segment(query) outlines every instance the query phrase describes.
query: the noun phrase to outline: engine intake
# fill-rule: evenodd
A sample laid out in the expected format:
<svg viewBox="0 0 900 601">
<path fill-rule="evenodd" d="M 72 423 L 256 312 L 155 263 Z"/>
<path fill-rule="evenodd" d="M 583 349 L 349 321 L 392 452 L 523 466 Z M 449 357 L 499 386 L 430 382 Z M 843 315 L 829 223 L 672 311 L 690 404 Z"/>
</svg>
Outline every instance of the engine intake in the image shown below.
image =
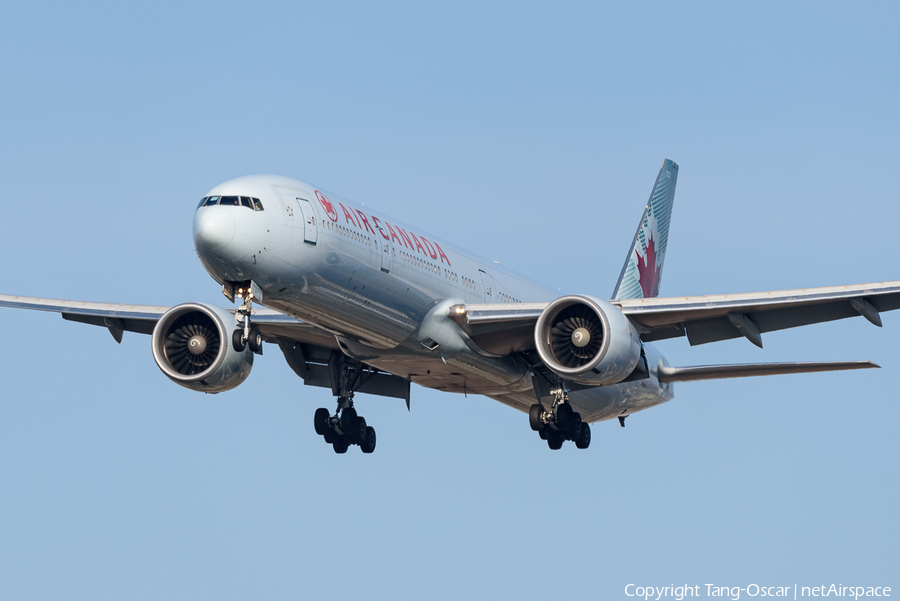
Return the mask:
<svg viewBox="0 0 900 601">
<path fill-rule="evenodd" d="M 538 319 L 535 329 L 536 348 L 542 361 L 554 372 L 560 376 L 585 385 L 602 385 L 615 383 L 623 380 L 633 371 L 641 356 L 641 345 L 639 335 L 623 313 L 610 303 L 593 297 L 574 295 L 559 298 L 548 305 Z"/>
<path fill-rule="evenodd" d="M 172 308 L 161 318 L 154 329 L 151 342 L 154 359 L 165 375 L 178 384 L 191 389 L 211 393 L 222 392 L 236 387 L 248 377 L 253 364 L 253 353 L 247 348 L 242 352 L 236 352 L 230 342 L 235 320 L 230 313 L 219 307 L 196 303 L 187 303 Z M 225 324 L 232 324 L 230 328 Z"/>
<path fill-rule="evenodd" d="M 206 314 L 199 312 L 183 314 L 174 321 L 164 340 L 165 354 L 174 370 L 185 376 L 191 376 L 201 373 L 210 367 L 218 356 L 221 339 L 214 321 Z"/>
</svg>

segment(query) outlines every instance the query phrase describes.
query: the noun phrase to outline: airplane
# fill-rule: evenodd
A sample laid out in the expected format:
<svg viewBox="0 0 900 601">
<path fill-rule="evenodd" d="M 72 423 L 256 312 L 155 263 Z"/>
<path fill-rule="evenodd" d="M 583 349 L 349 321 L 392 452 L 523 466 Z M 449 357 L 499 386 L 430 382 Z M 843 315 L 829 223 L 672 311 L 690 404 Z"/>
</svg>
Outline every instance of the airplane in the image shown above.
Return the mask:
<svg viewBox="0 0 900 601">
<path fill-rule="evenodd" d="M 366 454 L 376 450 L 376 432 L 355 407 L 355 393 L 403 399 L 409 407 L 412 384 L 455 393 L 484 395 L 528 414 L 530 427 L 555 451 L 571 440 L 579 450 L 590 447 L 592 423 L 616 418 L 624 428 L 626 417 L 674 398 L 674 382 L 871 368 L 879 366 L 869 361 L 850 361 L 671 366 L 652 342 L 684 336 L 692 346 L 743 337 L 760 348 L 766 332 L 859 316 L 880 327 L 880 313 L 900 308 L 900 281 L 771 292 L 664 298 L 659 293 L 679 166 L 666 158 L 658 174 L 610 300 L 580 293 L 564 295 L 434 236 L 303 181 L 275 175 L 252 175 L 229 180 L 213 188 L 201 199 L 193 218 L 193 239 L 198 258 L 235 309 L 192 301 L 172 307 L 100 303 L 0 295 L 0 306 L 56 312 L 67 320 L 105 327 L 119 344 L 125 331 L 150 335 L 153 359 L 166 377 L 186 388 L 207 393 L 227 392 L 244 382 L 265 345 L 276 345 L 305 386 L 330 388 L 337 409 L 318 408 L 313 415 L 313 428 L 339 455 L 355 444 Z"/>
</svg>

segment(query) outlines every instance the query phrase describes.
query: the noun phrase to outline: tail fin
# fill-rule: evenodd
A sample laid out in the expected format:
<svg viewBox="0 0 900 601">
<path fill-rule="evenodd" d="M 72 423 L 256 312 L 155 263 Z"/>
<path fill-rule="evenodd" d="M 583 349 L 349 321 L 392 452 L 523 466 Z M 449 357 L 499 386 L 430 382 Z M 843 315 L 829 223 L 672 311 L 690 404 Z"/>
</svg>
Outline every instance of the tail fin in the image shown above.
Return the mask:
<svg viewBox="0 0 900 601">
<path fill-rule="evenodd" d="M 632 247 L 627 257 L 613 295 L 613 299 L 651 298 L 658 296 L 659 288 L 666 251 L 669 227 L 678 173 L 678 165 L 666 158 L 659 173 L 635 236 Z"/>
</svg>

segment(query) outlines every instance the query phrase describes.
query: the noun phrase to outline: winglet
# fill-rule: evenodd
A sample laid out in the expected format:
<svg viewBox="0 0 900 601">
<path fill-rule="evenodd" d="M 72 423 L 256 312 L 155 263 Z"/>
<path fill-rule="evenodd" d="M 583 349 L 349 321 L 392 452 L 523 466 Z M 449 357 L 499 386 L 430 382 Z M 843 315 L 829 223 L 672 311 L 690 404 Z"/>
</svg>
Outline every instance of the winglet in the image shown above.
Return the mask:
<svg viewBox="0 0 900 601">
<path fill-rule="evenodd" d="M 663 265 L 667 246 L 668 234 L 679 166 L 667 158 L 663 163 L 655 183 L 643 215 L 613 294 L 613 299 L 619 300 L 624 299 L 649 298 L 658 296 Z"/>
</svg>

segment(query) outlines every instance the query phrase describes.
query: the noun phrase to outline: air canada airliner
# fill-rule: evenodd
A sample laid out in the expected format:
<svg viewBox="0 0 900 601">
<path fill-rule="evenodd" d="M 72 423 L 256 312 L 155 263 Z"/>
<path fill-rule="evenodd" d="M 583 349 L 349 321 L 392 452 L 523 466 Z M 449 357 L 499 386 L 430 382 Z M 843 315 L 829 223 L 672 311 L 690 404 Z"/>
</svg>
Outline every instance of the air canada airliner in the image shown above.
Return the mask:
<svg viewBox="0 0 900 601">
<path fill-rule="evenodd" d="M 118 343 L 126 331 L 150 335 L 153 358 L 163 374 L 179 385 L 208 394 L 233 390 L 249 376 L 255 357 L 275 344 L 304 385 L 330 388 L 337 407 L 315 410 L 313 428 L 339 454 L 356 444 L 366 454 L 376 448 L 376 430 L 360 415 L 354 402 L 356 392 L 401 399 L 409 406 L 412 383 L 443 391 L 484 395 L 528 414 L 530 428 L 555 451 L 571 440 L 579 450 L 590 447 L 591 423 L 617 418 L 623 427 L 627 416 L 671 400 L 674 382 L 879 367 L 868 361 L 735 364 L 672 367 L 653 345 L 653 341 L 686 336 L 691 346 L 741 337 L 760 348 L 766 332 L 857 316 L 881 327 L 881 312 L 900 308 L 900 281 L 771 292 L 669 298 L 658 297 L 679 166 L 664 160 L 610 299 L 581 294 L 563 295 L 423 231 L 300 180 L 271 175 L 243 176 L 217 185 L 201 199 L 193 218 L 193 240 L 200 260 L 233 308 L 190 302 L 172 307 L 113 304 L 0 295 L 0 306 L 58 312 L 64 319 L 106 327 Z"/>
</svg>

